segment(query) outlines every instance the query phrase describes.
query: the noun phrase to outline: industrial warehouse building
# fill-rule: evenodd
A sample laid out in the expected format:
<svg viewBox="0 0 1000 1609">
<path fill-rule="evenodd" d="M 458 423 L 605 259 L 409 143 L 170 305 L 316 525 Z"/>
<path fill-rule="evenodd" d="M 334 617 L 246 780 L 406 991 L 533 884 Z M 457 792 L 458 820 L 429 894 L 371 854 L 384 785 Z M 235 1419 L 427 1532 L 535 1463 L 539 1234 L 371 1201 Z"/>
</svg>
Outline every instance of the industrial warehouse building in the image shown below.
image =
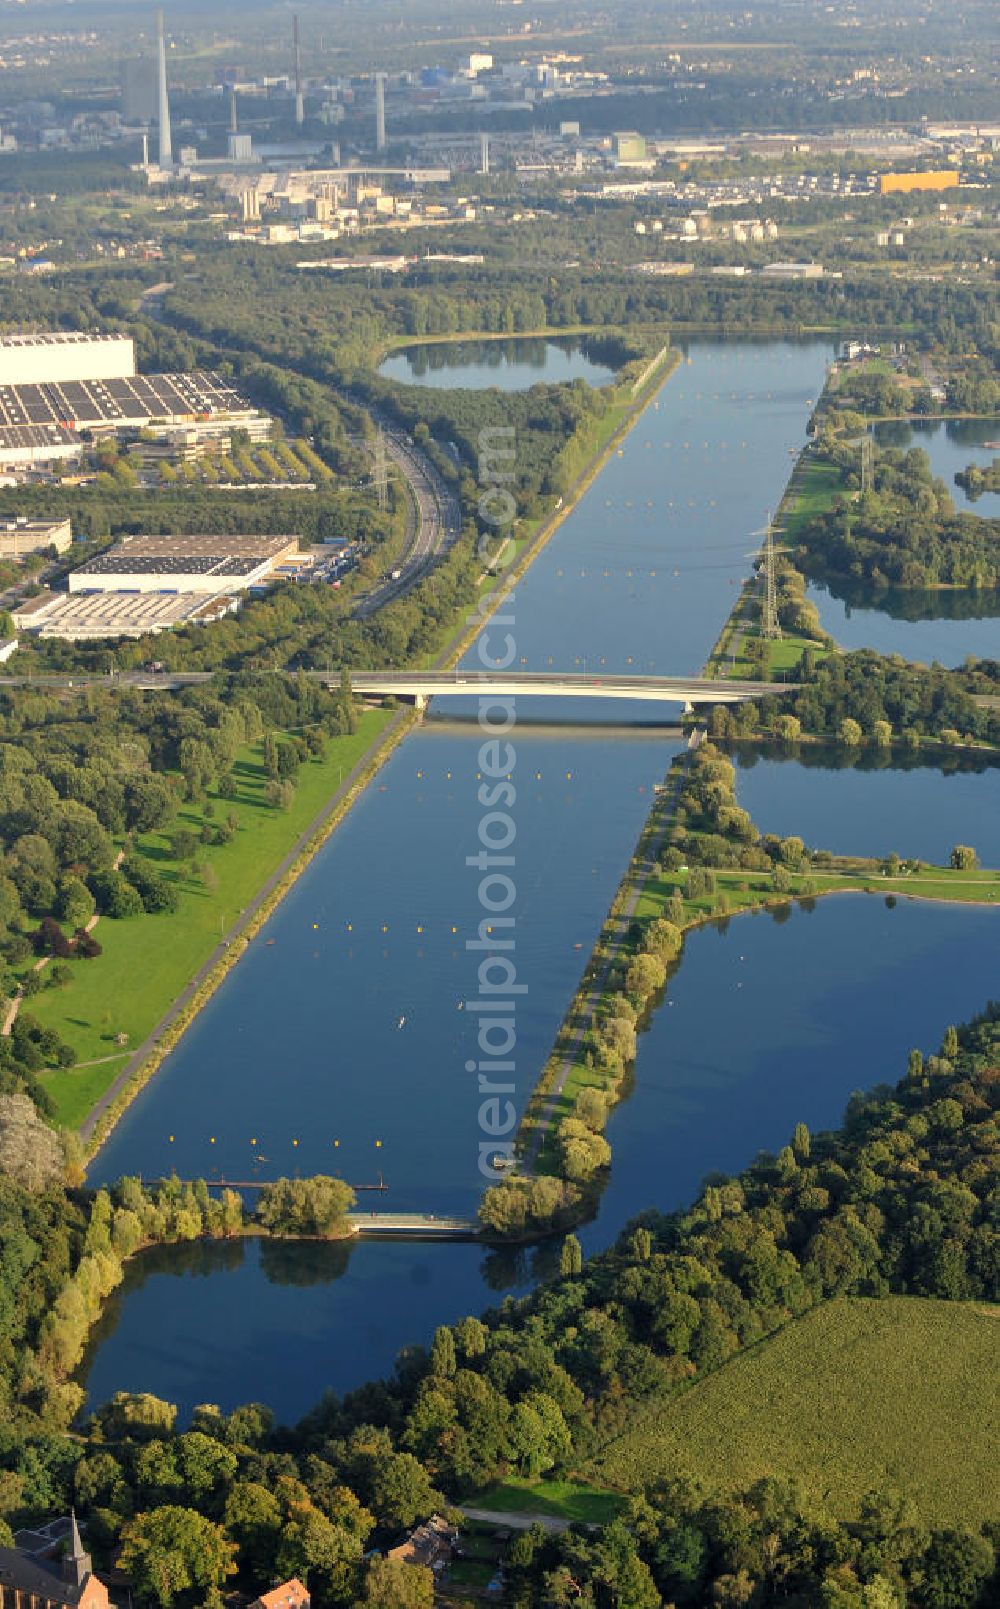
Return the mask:
<svg viewBox="0 0 1000 1609">
<path fill-rule="evenodd" d="M 211 623 L 239 609 L 239 597 L 224 593 L 208 597 L 196 592 L 90 593 L 74 594 L 45 592 L 15 607 L 11 613 L 17 631 L 39 637 L 76 641 L 139 637 L 186 625 Z"/>
<path fill-rule="evenodd" d="M 144 593 L 193 593 L 210 596 L 225 591 L 243 591 L 265 580 L 279 566 L 294 565 L 298 555 L 297 536 L 188 535 L 156 536 L 127 536 L 69 574 L 69 593 L 95 592 Z"/>
<path fill-rule="evenodd" d="M 297 536 L 207 535 L 136 536 L 126 536 L 69 574 L 69 593 L 46 591 L 17 605 L 11 612 L 17 631 L 43 637 L 77 640 L 144 636 L 183 625 L 207 624 L 239 609 L 240 594 L 273 578 L 286 579 L 313 561 L 299 550 Z"/>
<path fill-rule="evenodd" d="M 59 331 L 42 333 L 12 333 L 0 335 L 0 386 L 30 385 L 128 377 L 135 374 L 135 351 L 133 338 L 122 335 Z"/>
<path fill-rule="evenodd" d="M 69 518 L 53 520 L 33 519 L 20 516 L 13 518 L 0 518 L 0 558 L 19 559 L 29 554 L 42 553 L 52 549 L 61 554 L 68 550 L 72 542 L 71 524 Z"/>
<path fill-rule="evenodd" d="M 266 440 L 272 422 L 226 379 L 209 371 L 137 376 L 133 341 L 127 337 L 62 333 L 41 335 L 14 334 L 0 337 L 0 465 L 27 467 L 79 454 L 83 430 L 95 436 L 151 427 L 165 429 L 182 425 L 205 439 L 226 438 L 234 428 L 246 430 L 251 440 Z"/>
</svg>

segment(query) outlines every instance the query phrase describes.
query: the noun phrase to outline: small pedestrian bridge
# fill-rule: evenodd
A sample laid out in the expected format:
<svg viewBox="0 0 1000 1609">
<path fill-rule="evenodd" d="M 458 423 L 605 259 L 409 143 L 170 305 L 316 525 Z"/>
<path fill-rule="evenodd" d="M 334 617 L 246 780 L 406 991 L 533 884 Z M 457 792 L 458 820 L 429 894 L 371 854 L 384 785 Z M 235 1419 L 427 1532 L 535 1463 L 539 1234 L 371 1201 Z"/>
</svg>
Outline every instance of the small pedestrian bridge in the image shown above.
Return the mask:
<svg viewBox="0 0 1000 1609">
<path fill-rule="evenodd" d="M 480 1228 L 476 1220 L 446 1215 L 370 1211 L 349 1213 L 347 1217 L 352 1233 L 364 1238 L 402 1238 L 426 1240 L 468 1240 L 479 1238 Z"/>
<path fill-rule="evenodd" d="M 661 677 L 646 675 L 605 675 L 553 672 L 495 671 L 458 671 L 444 672 L 351 672 L 352 692 L 363 697 L 395 697 L 423 709 L 431 698 L 459 697 L 509 699 L 537 696 L 563 698 L 604 699 L 680 704 L 689 711 L 698 705 L 733 704 L 797 691 L 797 684 L 684 677 Z M 339 674 L 311 673 L 339 686 Z"/>
</svg>

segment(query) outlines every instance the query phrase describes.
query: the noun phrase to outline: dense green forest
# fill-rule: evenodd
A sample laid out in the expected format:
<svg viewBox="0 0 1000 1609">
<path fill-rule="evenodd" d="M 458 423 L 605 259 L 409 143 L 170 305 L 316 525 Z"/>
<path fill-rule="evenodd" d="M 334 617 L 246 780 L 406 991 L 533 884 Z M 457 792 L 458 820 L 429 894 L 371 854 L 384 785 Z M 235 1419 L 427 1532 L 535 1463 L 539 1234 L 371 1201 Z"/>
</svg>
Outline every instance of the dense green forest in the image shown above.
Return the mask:
<svg viewBox="0 0 1000 1609">
<path fill-rule="evenodd" d="M 234 496 L 207 486 L 189 485 L 156 489 L 105 486 L 83 487 L 35 486 L 0 489 L 0 517 L 22 513 L 32 517 L 71 517 L 77 541 L 99 543 L 128 534 L 295 534 L 310 543 L 332 538 L 378 545 L 402 522 L 378 511 L 370 490 L 320 484 L 313 490 L 277 491 L 255 486 L 252 496 Z M 85 552 L 80 550 L 70 556 L 74 568 Z"/>
<path fill-rule="evenodd" d="M 825 437 L 815 454 L 816 463 L 835 465 L 842 475 L 843 491 L 834 497 L 832 507 L 796 524 L 796 560 L 808 574 L 865 581 L 908 589 L 950 587 L 983 590 L 1000 588 L 1000 520 L 957 512 L 949 488 L 932 474 L 926 451 L 916 447 L 906 450 L 874 444 L 871 483 L 862 491 L 859 486 L 860 449 L 857 442 Z"/>
<path fill-rule="evenodd" d="M 996 710 L 975 701 L 978 694 L 988 694 L 996 688 L 994 662 L 975 663 L 962 671 L 908 664 L 900 657 L 885 657 L 867 649 L 820 658 L 807 646 L 795 673 L 798 690 L 768 699 L 764 707 L 748 701 L 736 706 L 715 706 L 709 716 L 709 730 L 714 737 L 751 737 L 766 732 L 793 742 L 799 735 L 824 736 L 847 743 L 848 748 L 885 741 L 916 752 L 933 739 L 947 745 L 971 744 L 1000 745 L 1000 718 Z M 879 723 L 887 723 L 887 736 L 878 734 Z M 852 723 L 844 735 L 844 722 Z"/>
<path fill-rule="evenodd" d="M 583 264 L 518 265 L 502 289 L 489 266 L 415 263 L 403 284 L 372 286 L 362 270 L 355 275 L 294 272 L 291 253 L 279 249 L 268 253 L 231 249 L 203 255 L 196 275 L 166 299 L 165 314 L 176 330 L 234 351 L 261 351 L 304 372 L 349 374 L 368 367 L 387 339 L 480 331 L 514 334 L 544 327 L 590 326 L 628 329 L 631 340 L 639 337 L 645 327 L 699 325 L 726 331 L 829 329 L 912 332 L 922 344 L 991 360 L 998 352 L 994 302 L 990 292 L 968 285 L 867 276 L 799 282 L 736 281 L 705 277 L 659 279 Z M 516 257 L 516 231 L 511 231 L 511 249 Z"/>
<path fill-rule="evenodd" d="M 408 1348 L 391 1379 L 322 1402 L 294 1429 L 277 1429 L 267 1409 L 253 1404 L 226 1416 L 206 1406 L 181 1430 L 169 1404 L 121 1393 L 89 1420 L 81 1437 L 64 1433 L 81 1399 L 68 1374 L 122 1260 L 145 1241 L 239 1232 L 238 1198 L 210 1202 L 204 1187 L 165 1186 L 152 1197 L 131 1180 L 95 1194 L 59 1185 L 46 1170 L 26 1184 L 0 1178 L 4 1254 L 0 1263 L 0 1495 L 9 1524 L 76 1504 L 100 1561 L 120 1542 L 141 1604 L 217 1603 L 221 1587 L 305 1573 L 321 1606 L 359 1601 L 364 1548 L 498 1476 L 570 1472 L 628 1423 L 638 1402 L 667 1400 L 834 1295 L 916 1294 L 953 1301 L 996 1300 L 1000 1293 L 994 1208 L 1000 1014 L 993 1012 L 959 1033 L 950 1028 L 937 1055 L 911 1053 L 904 1081 L 852 1098 L 842 1130 L 812 1136 L 801 1123 L 778 1155 L 762 1155 L 740 1178 L 715 1178 L 686 1213 L 647 1214 L 608 1251 L 586 1263 L 564 1257 L 564 1277 L 499 1310 L 437 1330 L 431 1349 Z M 993 1535 L 940 1527 L 889 1490 L 864 1497 L 858 1521 L 840 1521 L 775 1473 L 752 1490 L 729 1497 L 677 1483 L 645 1492 L 638 1474 L 630 1513 L 596 1537 L 577 1532 L 554 1542 L 532 1531 L 511 1552 L 514 1601 L 520 1605 L 684 1603 L 971 1606 L 989 1602 L 996 1562 Z M 267 1204 L 279 1230 L 317 1222 L 330 1204 L 288 1198 Z"/>
</svg>

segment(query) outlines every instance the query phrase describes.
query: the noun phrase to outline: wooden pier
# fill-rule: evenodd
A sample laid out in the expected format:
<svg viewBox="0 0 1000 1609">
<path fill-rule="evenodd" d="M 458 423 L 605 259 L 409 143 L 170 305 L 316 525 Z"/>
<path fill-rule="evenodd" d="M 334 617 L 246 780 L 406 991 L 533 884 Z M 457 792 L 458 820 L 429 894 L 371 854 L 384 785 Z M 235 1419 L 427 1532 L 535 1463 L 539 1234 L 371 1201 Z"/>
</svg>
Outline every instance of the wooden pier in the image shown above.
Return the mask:
<svg viewBox="0 0 1000 1609">
<path fill-rule="evenodd" d="M 204 1183 L 208 1189 L 261 1189 L 279 1181 L 259 1178 L 247 1179 L 232 1179 L 222 1176 L 198 1180 L 181 1178 L 177 1175 L 161 1176 L 154 1179 L 144 1180 L 140 1174 L 137 1181 L 142 1185 L 153 1188 L 160 1185 L 176 1184 L 191 1187 L 197 1183 Z M 389 1187 L 380 1172 L 376 1183 L 349 1184 L 349 1188 L 356 1193 L 367 1192 L 388 1193 Z M 294 1181 L 298 1175 L 289 1175 Z"/>
</svg>

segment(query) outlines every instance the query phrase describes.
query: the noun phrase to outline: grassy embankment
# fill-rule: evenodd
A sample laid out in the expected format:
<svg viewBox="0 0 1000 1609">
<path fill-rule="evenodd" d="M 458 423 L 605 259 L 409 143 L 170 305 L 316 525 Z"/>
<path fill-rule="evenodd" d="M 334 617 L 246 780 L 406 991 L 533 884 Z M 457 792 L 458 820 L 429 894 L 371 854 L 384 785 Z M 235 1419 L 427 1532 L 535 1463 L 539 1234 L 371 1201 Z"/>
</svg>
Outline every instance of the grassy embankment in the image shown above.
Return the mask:
<svg viewBox="0 0 1000 1609">
<path fill-rule="evenodd" d="M 211 793 L 204 802 L 186 803 L 165 833 L 143 834 L 137 847 L 178 891 L 177 912 L 120 920 L 102 919 L 94 932 L 104 951 L 98 958 L 73 962 L 73 981 L 64 989 L 48 989 L 26 1001 L 23 1009 L 60 1033 L 78 1053 L 78 1066 L 44 1073 L 41 1079 L 56 1104 L 59 1125 L 77 1127 L 253 900 L 350 773 L 376 743 L 392 716 L 386 711 L 364 712 L 354 734 L 329 740 L 324 758 L 306 763 L 300 771 L 293 804 L 287 812 L 270 807 L 263 799 L 267 780 L 258 744 L 244 750 L 232 768 L 240 786 L 238 798 L 226 801 Z M 223 822 L 231 811 L 239 820 L 239 828 L 228 844 L 197 848 L 198 872 L 172 856 L 170 834 L 184 828 L 199 834 L 206 824 Z M 116 1046 L 118 1034 L 128 1035 L 128 1049 Z"/>
<path fill-rule="evenodd" d="M 659 1404 L 636 1404 L 631 1428 L 604 1447 L 584 1470 L 591 1480 L 629 1491 L 682 1472 L 700 1478 L 710 1490 L 740 1489 L 771 1472 L 798 1478 L 812 1496 L 840 1518 L 856 1518 L 862 1497 L 874 1487 L 893 1486 L 914 1499 L 926 1521 L 939 1525 L 982 1524 L 995 1516 L 1000 1500 L 1000 1466 L 994 1458 L 998 1428 L 985 1403 L 982 1384 L 994 1374 L 1000 1308 L 906 1296 L 831 1300 L 737 1357 L 680 1396 Z"/>
<path fill-rule="evenodd" d="M 831 507 L 842 486 L 842 476 L 836 466 L 816 459 L 807 447 L 797 461 L 776 514 L 777 546 L 794 546 L 803 525 Z M 747 655 L 747 644 L 760 635 L 761 582 L 755 574 L 745 584 L 706 665 L 706 676 L 760 680 L 762 671 Z M 789 678 L 797 667 L 806 648 L 812 648 L 819 660 L 833 650 L 809 638 L 783 632 L 782 638 L 768 642 L 768 657 L 763 674 L 765 679 Z"/>
<path fill-rule="evenodd" d="M 562 1022 L 550 1056 L 542 1070 L 524 1112 L 517 1134 L 518 1149 L 522 1154 L 537 1141 L 539 1146 L 532 1170 L 539 1173 L 558 1172 L 558 1158 L 555 1138 L 559 1123 L 572 1112 L 577 1095 L 584 1085 L 604 1088 L 604 1081 L 585 1065 L 582 1033 L 610 1002 L 611 992 L 604 979 L 605 971 L 630 948 L 625 912 L 648 882 L 648 867 L 673 810 L 672 787 L 660 791 L 641 833 L 636 849 L 615 895 L 577 989 Z M 552 1094 L 568 1061 L 570 1066 L 558 1099 Z"/>
<path fill-rule="evenodd" d="M 921 870 L 890 877 L 850 857 L 835 857 L 833 868 L 789 874 L 789 891 L 776 896 L 770 874 L 723 869 L 713 871 L 719 893 L 699 900 L 689 900 L 685 893 L 685 874 L 658 873 L 646 882 L 638 904 L 637 919 L 644 922 L 663 915 L 664 904 L 675 890 L 683 895 L 687 928 L 704 921 L 798 898 L 810 898 L 838 892 L 862 892 L 902 898 L 943 901 L 949 903 L 994 905 L 1000 901 L 1000 870 L 961 871 L 950 867 L 921 866 Z M 720 908 L 718 894 L 727 895 L 727 905 Z"/>
</svg>

